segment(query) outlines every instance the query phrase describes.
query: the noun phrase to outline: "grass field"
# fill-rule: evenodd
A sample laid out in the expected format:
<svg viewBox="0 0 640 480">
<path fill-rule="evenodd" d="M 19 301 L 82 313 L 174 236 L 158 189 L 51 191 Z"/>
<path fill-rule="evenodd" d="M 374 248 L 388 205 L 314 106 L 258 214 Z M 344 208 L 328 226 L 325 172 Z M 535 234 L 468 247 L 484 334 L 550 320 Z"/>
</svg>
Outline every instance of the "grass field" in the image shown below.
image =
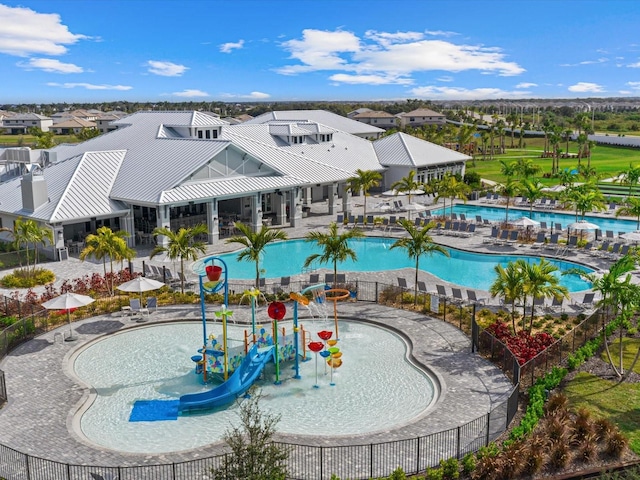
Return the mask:
<svg viewBox="0 0 640 480">
<path fill-rule="evenodd" d="M 542 178 L 542 174 L 551 172 L 552 158 L 541 158 L 544 146 L 544 139 L 540 138 L 526 139 L 526 149 L 507 149 L 505 154 L 495 155 L 493 160 L 482 160 L 482 156 L 476 156 L 475 162 L 467 162 L 467 171 L 475 171 L 483 178 L 503 183 L 507 178 L 499 172 L 501 167 L 500 160 L 510 161 L 525 158 L 530 159 L 542 168 L 542 173 L 539 178 L 540 182 L 547 185 L 559 183 L 553 178 Z M 622 171 L 628 168 L 630 163 L 634 165 L 640 164 L 640 150 L 606 146 L 598 146 L 593 148 L 591 162 L 592 167 L 605 178 L 615 177 Z M 577 166 L 577 159 L 560 159 L 560 169 L 568 168 L 572 169 Z M 577 153 L 577 144 L 570 142 L 569 147 L 569 153 Z M 506 139 L 506 145 L 510 145 L 510 139 Z M 566 144 L 562 143 L 561 148 L 566 148 Z M 586 163 L 586 158 L 580 161 Z"/>
<path fill-rule="evenodd" d="M 32 135 L 0 135 L 0 147 L 18 147 L 16 146 L 34 147 L 36 143 L 36 137 Z M 72 135 L 57 135 L 54 137 L 56 144 L 65 143 L 77 143 L 78 139 Z"/>
</svg>

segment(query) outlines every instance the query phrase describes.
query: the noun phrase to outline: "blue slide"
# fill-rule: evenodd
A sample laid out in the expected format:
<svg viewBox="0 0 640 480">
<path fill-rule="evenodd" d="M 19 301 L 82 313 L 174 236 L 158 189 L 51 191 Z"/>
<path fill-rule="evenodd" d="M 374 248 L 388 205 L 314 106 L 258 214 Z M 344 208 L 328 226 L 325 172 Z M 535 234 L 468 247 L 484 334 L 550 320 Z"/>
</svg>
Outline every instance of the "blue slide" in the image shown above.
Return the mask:
<svg viewBox="0 0 640 480">
<path fill-rule="evenodd" d="M 273 346 L 264 347 L 258 348 L 257 344 L 254 344 L 239 366 L 227 381 L 209 391 L 193 394 L 184 395 L 180 397 L 178 407 L 179 412 L 188 412 L 215 408 L 229 403 L 245 393 L 257 379 L 262 371 L 266 363 L 273 358 Z"/>
</svg>

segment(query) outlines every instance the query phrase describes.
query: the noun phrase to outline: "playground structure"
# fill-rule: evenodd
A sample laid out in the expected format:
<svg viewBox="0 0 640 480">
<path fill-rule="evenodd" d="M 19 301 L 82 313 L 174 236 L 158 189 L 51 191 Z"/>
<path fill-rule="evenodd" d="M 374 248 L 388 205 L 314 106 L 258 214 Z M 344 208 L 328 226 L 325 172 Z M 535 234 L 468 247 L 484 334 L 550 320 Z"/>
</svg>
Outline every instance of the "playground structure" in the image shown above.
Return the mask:
<svg viewBox="0 0 640 480">
<path fill-rule="evenodd" d="M 233 316 L 233 311 L 228 308 L 228 273 L 226 263 L 218 257 L 212 256 L 196 262 L 192 268 L 199 275 L 203 346 L 191 359 L 195 364 L 195 373 L 201 376 L 205 384 L 213 378 L 222 377 L 223 382 L 210 390 L 198 393 L 182 395 L 177 402 L 151 402 L 155 409 L 162 404 L 162 419 L 177 419 L 177 414 L 212 409 L 224 406 L 245 394 L 262 373 L 268 362 L 273 361 L 275 368 L 275 385 L 280 384 L 280 367 L 282 362 L 294 361 L 294 379 L 300 379 L 300 361 L 308 360 L 307 350 L 316 353 L 316 380 L 314 388 L 318 388 L 318 355 L 326 359 L 325 372 L 328 365 L 330 372 L 330 385 L 335 386 L 333 371 L 342 365 L 342 353 L 338 346 L 338 329 L 337 302 L 350 297 L 348 290 L 326 288 L 325 283 L 307 287 L 301 293 L 293 292 L 289 296 L 293 303 L 293 330 L 288 335 L 286 329 L 278 326 L 278 321 L 283 320 L 286 314 L 286 305 L 280 302 L 270 302 L 267 312 L 272 322 L 271 332 L 256 323 L 256 307 L 260 292 L 256 288 L 245 291 L 251 302 L 252 329 L 250 333 L 245 330 L 244 339 L 239 346 L 229 347 L 226 322 Z M 326 303 L 332 300 L 335 333 L 329 329 L 316 332 L 321 341 L 313 341 L 312 335 L 298 323 L 298 307 L 303 304 L 314 317 L 314 308 L 317 315 L 328 322 Z M 223 304 L 215 314 L 222 324 L 222 338 L 221 343 L 213 334 L 207 335 L 207 314 L 205 304 L 205 294 L 223 292 Z M 135 412 L 138 421 L 148 419 L 148 414 Z M 141 406 L 149 406 L 150 402 L 140 401 Z M 312 297 L 313 301 L 309 300 L 307 293 Z"/>
</svg>

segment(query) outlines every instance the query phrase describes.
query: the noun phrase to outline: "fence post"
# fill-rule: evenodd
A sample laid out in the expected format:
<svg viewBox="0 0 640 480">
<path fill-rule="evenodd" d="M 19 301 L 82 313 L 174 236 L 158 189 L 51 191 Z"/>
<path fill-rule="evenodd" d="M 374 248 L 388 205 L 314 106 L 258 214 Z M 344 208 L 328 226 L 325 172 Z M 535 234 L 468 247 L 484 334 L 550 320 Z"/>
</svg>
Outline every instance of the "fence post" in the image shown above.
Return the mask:
<svg viewBox="0 0 640 480">
<path fill-rule="evenodd" d="M 378 283 L 376 280 L 375 285 L 375 303 L 379 303 L 378 296 Z"/>
<path fill-rule="evenodd" d="M 175 480 L 176 478 L 176 462 L 172 463 L 172 479 Z"/>
<path fill-rule="evenodd" d="M 490 424 L 491 412 L 487 413 L 487 431 L 486 435 L 485 446 L 488 446 L 490 441 Z"/>
<path fill-rule="evenodd" d="M 372 478 L 374 477 L 373 468 L 374 461 L 373 456 L 373 443 L 371 443 L 370 446 L 370 478 Z"/>
<path fill-rule="evenodd" d="M 29 458 L 31 457 L 27 454 L 25 454 L 26 461 L 27 479 L 28 480 L 32 479 L 31 478 L 30 465 Z"/>
<path fill-rule="evenodd" d="M 420 446 L 421 436 L 417 437 L 417 444 L 416 461 L 416 465 L 415 474 L 417 475 L 420 470 Z"/>
<path fill-rule="evenodd" d="M 460 428 L 458 425 L 457 429 L 456 448 L 456 458 L 459 459 L 460 459 L 461 454 L 460 449 L 460 443 L 461 435 Z"/>
<path fill-rule="evenodd" d="M 320 447 L 320 480 L 322 480 L 323 476 L 323 455 L 324 447 Z"/>
<path fill-rule="evenodd" d="M 66 465 L 67 474 L 67 478 L 70 480 L 71 478 L 71 470 L 70 465 L 68 462 Z"/>
</svg>

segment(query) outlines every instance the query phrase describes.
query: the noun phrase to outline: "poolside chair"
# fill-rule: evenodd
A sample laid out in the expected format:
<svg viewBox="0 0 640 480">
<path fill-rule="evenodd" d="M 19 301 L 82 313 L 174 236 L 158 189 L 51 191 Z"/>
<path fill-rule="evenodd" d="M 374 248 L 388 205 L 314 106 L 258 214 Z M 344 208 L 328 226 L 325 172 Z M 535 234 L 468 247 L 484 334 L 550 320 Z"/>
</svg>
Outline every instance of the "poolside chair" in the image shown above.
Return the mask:
<svg viewBox="0 0 640 480">
<path fill-rule="evenodd" d="M 519 232 L 516 230 L 511 230 L 510 233 L 509 237 L 506 242 L 506 244 L 510 245 L 514 245 L 517 244 L 519 235 Z"/>
<path fill-rule="evenodd" d="M 562 227 L 561 223 L 555 223 L 554 227 L 554 231 L 557 233 L 561 233 L 562 231 Z"/>
<path fill-rule="evenodd" d="M 452 298 L 453 302 L 457 304 L 461 304 L 464 303 L 464 299 L 462 296 L 462 292 L 460 288 L 458 288 L 452 287 Z"/>
<path fill-rule="evenodd" d="M 483 219 L 482 219 L 481 215 L 477 215 L 475 216 L 476 222 L 476 224 L 481 224 L 483 223 Z"/>
<path fill-rule="evenodd" d="M 500 236 L 494 241 L 494 244 L 501 245 L 507 245 L 507 243 L 509 236 L 510 231 L 505 229 L 500 232 Z"/>
<path fill-rule="evenodd" d="M 374 223 L 374 216 L 372 215 L 367 215 L 366 220 L 367 225 L 369 228 L 373 228 L 375 226 Z"/>
<path fill-rule="evenodd" d="M 345 285 L 346 283 L 346 274 L 342 273 L 338 273 L 336 277 L 336 283 L 340 285 Z"/>
<path fill-rule="evenodd" d="M 266 286 L 266 279 L 262 277 L 259 280 L 259 289 L 263 291 L 265 291 L 264 290 Z"/>
<path fill-rule="evenodd" d="M 400 287 L 404 289 L 407 289 L 408 287 L 406 279 L 401 277 L 397 277 L 398 285 Z"/>
<path fill-rule="evenodd" d="M 563 311 L 564 299 L 564 297 L 555 297 L 554 295 L 551 305 L 545 307 L 547 311 L 554 312 Z"/>
<path fill-rule="evenodd" d="M 281 283 L 274 288 L 274 293 L 281 293 L 285 292 L 285 290 L 289 288 L 290 282 L 290 278 L 291 277 L 287 276 L 285 277 L 281 277 L 280 282 Z"/>
<path fill-rule="evenodd" d="M 362 215 L 358 215 L 355 222 L 354 227 L 356 227 L 360 226 L 360 227 L 364 226 L 364 216 Z"/>
<path fill-rule="evenodd" d="M 149 311 L 154 310 L 152 311 L 157 311 L 157 297 L 147 297 L 146 306 L 146 307 Z"/>
<path fill-rule="evenodd" d="M 545 221 L 541 221 L 540 224 L 539 230 L 542 231 L 547 231 L 548 229 L 547 222 Z"/>
<path fill-rule="evenodd" d="M 152 277 L 153 276 L 158 279 L 162 279 L 163 278 L 163 274 L 161 270 L 157 267 L 154 265 L 150 264 L 147 266 L 151 269 L 152 273 Z"/>
<path fill-rule="evenodd" d="M 487 192 L 485 198 L 484 197 L 483 202 L 490 202 L 492 198 L 492 194 L 491 192 Z"/>
<path fill-rule="evenodd" d="M 150 278 L 155 276 L 148 263 L 144 262 L 143 263 L 143 272 L 145 277 L 149 277 Z"/>
<path fill-rule="evenodd" d="M 605 233 L 607 239 L 613 239 L 614 237 L 614 232 L 611 230 L 607 230 Z"/>
<path fill-rule="evenodd" d="M 478 298 L 476 292 L 473 290 L 468 289 L 466 290 L 468 301 L 477 304 L 483 304 L 487 303 L 485 298 Z"/>
<path fill-rule="evenodd" d="M 568 247 L 573 247 L 573 248 L 577 247 L 578 239 L 578 237 L 576 236 L 572 236 L 568 238 L 570 239 L 569 240 L 567 244 Z"/>
<path fill-rule="evenodd" d="M 610 258 L 615 258 L 617 257 L 619 252 L 622 245 L 623 244 L 618 243 L 614 243 L 614 244 L 610 253 L 609 251 L 607 255 Z"/>
<path fill-rule="evenodd" d="M 340 214 L 341 215 L 337 215 L 336 223 L 338 227 L 343 226 L 344 222 L 344 215 Z"/>
<path fill-rule="evenodd" d="M 619 252 L 619 256 L 623 257 L 624 256 L 628 254 L 631 246 L 626 244 L 622 246 Z"/>
<path fill-rule="evenodd" d="M 444 285 L 436 284 L 436 286 L 437 294 L 441 297 L 446 298 L 447 296 L 446 290 Z"/>
<path fill-rule="evenodd" d="M 531 246 L 531 248 L 540 248 L 544 245 L 546 237 L 545 233 L 543 232 L 538 232 L 536 238 L 534 242 Z"/>
<path fill-rule="evenodd" d="M 499 235 L 500 231 L 498 227 L 496 226 L 492 226 L 492 228 L 490 236 L 483 239 L 483 243 L 495 243 Z"/>
<path fill-rule="evenodd" d="M 546 244 L 545 249 L 557 249 L 558 247 L 559 234 L 557 233 L 553 233 L 550 237 L 549 242 Z"/>
<path fill-rule="evenodd" d="M 452 213 L 451 214 L 451 220 L 454 221 L 458 220 L 458 217 L 456 213 L 454 212 Z"/>
<path fill-rule="evenodd" d="M 608 255 L 608 250 L 610 245 L 610 241 L 604 241 L 601 245 L 599 249 L 594 252 L 595 256 L 602 257 Z"/>
<path fill-rule="evenodd" d="M 315 285 L 319 283 L 320 282 L 319 278 L 319 274 L 315 273 L 309 275 L 309 284 L 311 285 Z"/>
<path fill-rule="evenodd" d="M 460 220 L 464 222 L 466 222 L 467 218 L 466 220 L 466 214 L 462 213 L 460 215 Z"/>
<path fill-rule="evenodd" d="M 536 308 L 543 309 L 545 308 L 545 297 L 541 296 L 539 297 L 534 297 L 532 306 L 533 312 L 531 312 L 535 315 Z"/>
<path fill-rule="evenodd" d="M 334 277 L 335 278 L 333 273 L 326 273 L 324 278 L 324 282 L 329 285 L 333 285 L 334 281 Z"/>
<path fill-rule="evenodd" d="M 425 282 L 423 281 L 417 281 L 418 291 L 422 293 L 426 293 L 427 292 L 427 288 Z"/>
<path fill-rule="evenodd" d="M 573 307 L 579 310 L 585 310 L 589 308 L 594 307 L 593 306 L 595 302 L 595 293 L 593 292 L 589 292 L 584 295 L 584 296 L 582 301 L 577 303 L 573 303 Z"/>
</svg>

